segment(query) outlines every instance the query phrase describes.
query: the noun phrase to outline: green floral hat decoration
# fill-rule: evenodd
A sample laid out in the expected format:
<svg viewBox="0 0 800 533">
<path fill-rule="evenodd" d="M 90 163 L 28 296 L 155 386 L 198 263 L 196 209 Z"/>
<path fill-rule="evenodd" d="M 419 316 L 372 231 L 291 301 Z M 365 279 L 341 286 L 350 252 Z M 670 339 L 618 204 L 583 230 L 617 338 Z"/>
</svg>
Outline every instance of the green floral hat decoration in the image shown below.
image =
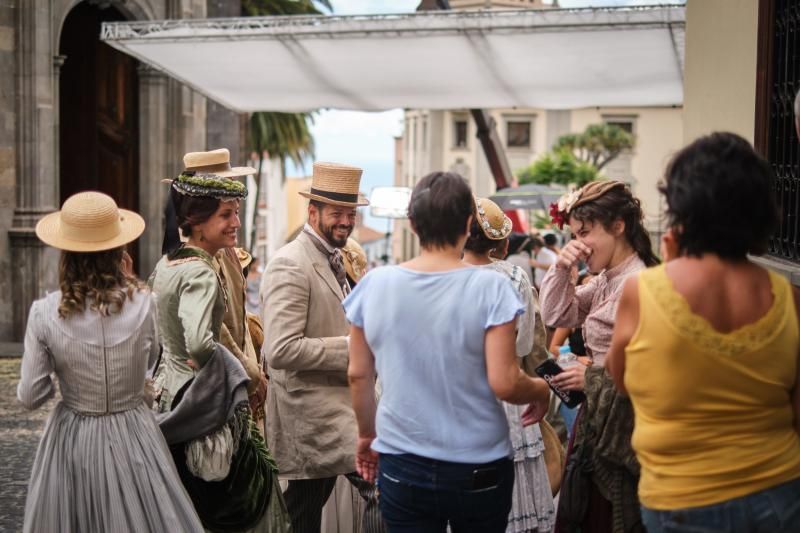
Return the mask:
<svg viewBox="0 0 800 533">
<path fill-rule="evenodd" d="M 163 180 L 170 183 L 175 190 L 181 194 L 193 196 L 211 197 L 221 200 L 228 200 L 246 198 L 248 193 L 246 186 L 233 178 L 255 174 L 257 171 L 251 167 L 230 167 L 230 152 L 225 148 L 206 152 L 195 152 L 187 153 L 183 159 L 185 169 L 175 180 Z"/>
<path fill-rule="evenodd" d="M 233 179 L 229 178 L 220 177 L 216 175 L 198 175 L 191 171 L 185 171 L 174 180 L 173 179 L 172 185 L 178 192 L 185 195 L 210 197 L 222 200 L 226 200 L 246 198 L 248 193 L 246 186 L 242 183 Z"/>
</svg>

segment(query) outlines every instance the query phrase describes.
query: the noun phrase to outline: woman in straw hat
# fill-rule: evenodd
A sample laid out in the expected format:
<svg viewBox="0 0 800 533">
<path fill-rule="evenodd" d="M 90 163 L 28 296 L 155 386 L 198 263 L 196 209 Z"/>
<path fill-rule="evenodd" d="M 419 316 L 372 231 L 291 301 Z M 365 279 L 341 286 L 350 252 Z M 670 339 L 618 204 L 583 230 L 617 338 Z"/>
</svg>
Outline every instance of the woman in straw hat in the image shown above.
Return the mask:
<svg viewBox="0 0 800 533">
<path fill-rule="evenodd" d="M 247 176 L 257 171 L 251 167 L 231 167 L 229 151 L 223 148 L 206 152 L 188 152 L 183 159 L 185 170 L 182 174 L 184 184 L 177 185 L 185 194 L 171 193 L 165 211 L 165 229 L 162 251 L 167 255 L 188 253 L 192 247 L 180 251 L 183 242 L 190 237 L 185 230 L 181 236 L 176 208 L 183 203 L 185 208 L 198 211 L 191 216 L 194 222 L 210 219 L 219 199 L 228 200 L 238 208 L 238 195 L 247 193 L 244 186 L 231 178 Z M 255 349 L 249 331 L 246 307 L 246 281 L 243 275 L 242 252 L 249 260 L 250 255 L 242 249 L 233 247 L 236 242 L 236 229 L 229 229 L 228 243 L 222 242 L 210 261 L 218 275 L 219 285 L 225 290 L 220 294 L 225 303 L 221 326 L 212 328 L 218 332 L 217 339 L 241 362 L 250 378 L 247 387 L 253 416 L 259 429 L 263 429 L 266 380 L 259 361 L 260 352 Z M 226 190 L 224 195 L 217 193 L 218 199 L 209 197 L 203 200 L 202 188 L 189 190 L 192 186 L 188 180 L 204 180 L 216 187 L 241 188 L 242 191 Z M 171 373 L 166 373 L 177 379 L 178 383 L 167 383 L 167 394 L 180 386 L 189 375 L 183 362 L 179 357 L 176 365 L 170 365 Z M 182 202 L 182 196 L 189 196 L 196 199 Z M 158 289 L 173 292 L 174 287 L 162 288 Z M 159 381 L 166 375 L 160 372 Z M 173 281 L 180 279 L 174 276 Z"/>
<path fill-rule="evenodd" d="M 631 446 L 633 414 L 629 399 L 617 393 L 605 365 L 623 284 L 628 277 L 659 262 L 653 251 L 649 235 L 643 224 L 644 216 L 639 202 L 627 185 L 618 181 L 605 180 L 590 183 L 564 197 L 551 207 L 554 222 L 560 226 L 567 222 L 576 238 L 566 244 L 542 281 L 541 298 L 542 313 L 548 327 L 582 327 L 586 350 L 592 359 L 588 367 L 582 364 L 571 366 L 553 378 L 553 383 L 565 390 L 583 390 L 587 396 L 575 424 L 557 512 L 557 531 L 622 532 L 643 531 L 636 490 L 639 474 L 639 466 Z M 590 272 L 597 274 L 588 284 L 576 287 L 572 281 L 571 268 L 580 260 L 585 261 Z"/>
<path fill-rule="evenodd" d="M 510 533 L 544 531 L 551 531 L 555 520 L 555 512 L 544 452 L 544 443 L 538 422 L 524 427 L 522 421 L 523 406 L 502 402 L 509 425 L 514 460 L 515 478 L 511 511 L 506 531 Z M 534 353 L 535 295 L 529 279 L 521 268 L 503 260 L 493 260 L 491 256 L 505 257 L 512 228 L 512 222 L 495 203 L 488 199 L 475 198 L 475 217 L 470 228 L 470 233 L 465 245 L 464 261 L 468 264 L 495 271 L 507 276 L 511 281 L 525 307 L 525 311 L 517 317 L 516 332 L 516 353 L 520 361 Z M 545 336 L 540 336 L 538 349 L 544 348 Z"/>
<path fill-rule="evenodd" d="M 205 527 L 211 530 L 238 531 L 284 531 L 287 523 L 285 508 L 277 481 L 277 469 L 254 422 L 245 385 L 254 381 L 244 361 L 227 348 L 232 342 L 224 323 L 226 310 L 241 303 L 241 319 L 245 320 L 243 295 L 235 304 L 225 282 L 230 276 L 215 258 L 218 252 L 234 249 L 239 227 L 239 201 L 247 196 L 246 186 L 230 177 L 249 173 L 248 169 L 230 169 L 227 149 L 210 152 L 187 154 L 185 171 L 171 181 L 170 194 L 178 226 L 186 243 L 172 250 L 159 261 L 149 281 L 158 298 L 159 330 L 163 353 L 156 375 L 159 421 L 171 449 L 178 470 Z M 241 277 L 241 267 L 236 257 L 233 270 Z M 214 164 L 217 157 L 224 161 Z"/>
<path fill-rule="evenodd" d="M 448 524 L 454 533 L 469 531 L 505 532 L 511 507 L 514 473 L 511 444 L 505 415 L 497 398 L 517 404 L 547 405 L 550 391 L 543 380 L 526 376 L 520 368 L 515 349 L 515 318 L 526 310 L 506 275 L 465 265 L 461 257 L 473 214 L 474 200 L 466 181 L 455 173 L 435 172 L 423 178 L 415 187 L 409 203 L 409 216 L 422 248 L 421 255 L 401 265 L 382 267 L 368 273 L 344 302 L 351 328 L 348 377 L 358 425 L 356 468 L 370 482 L 379 475 L 381 513 L 390 531 L 446 531 Z M 382 396 L 376 409 L 375 392 L 376 369 L 382 383 Z"/>
<path fill-rule="evenodd" d="M 60 289 L 33 303 L 28 319 L 18 398 L 29 409 L 37 408 L 54 395 L 53 371 L 58 377 L 62 399 L 51 411 L 34 462 L 27 495 L 24 531 L 38 532 L 47 531 L 202 531 L 201 523 L 172 463 L 167 445 L 143 396 L 146 371 L 155 363 L 159 350 L 156 327 L 156 301 L 147 289 L 122 267 L 124 246 L 140 236 L 146 224 L 138 214 L 118 208 L 112 198 L 97 192 L 81 192 L 67 199 L 59 212 L 48 215 L 37 224 L 36 233 L 43 242 L 62 250 L 59 272 Z"/>
</svg>

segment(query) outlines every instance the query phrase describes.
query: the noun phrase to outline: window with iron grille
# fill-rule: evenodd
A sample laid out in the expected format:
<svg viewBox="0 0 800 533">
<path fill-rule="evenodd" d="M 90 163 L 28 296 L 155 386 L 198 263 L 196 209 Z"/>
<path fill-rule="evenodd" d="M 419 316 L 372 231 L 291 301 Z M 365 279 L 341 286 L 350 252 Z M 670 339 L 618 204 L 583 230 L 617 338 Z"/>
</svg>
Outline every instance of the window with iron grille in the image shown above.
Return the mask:
<svg viewBox="0 0 800 533">
<path fill-rule="evenodd" d="M 774 186 L 781 212 L 781 224 L 770 240 L 768 255 L 800 264 L 800 141 L 795 130 L 794 103 L 795 96 L 800 88 L 800 0 L 759 0 L 759 27 L 755 137 L 755 148 L 771 162 L 775 177 Z"/>
</svg>

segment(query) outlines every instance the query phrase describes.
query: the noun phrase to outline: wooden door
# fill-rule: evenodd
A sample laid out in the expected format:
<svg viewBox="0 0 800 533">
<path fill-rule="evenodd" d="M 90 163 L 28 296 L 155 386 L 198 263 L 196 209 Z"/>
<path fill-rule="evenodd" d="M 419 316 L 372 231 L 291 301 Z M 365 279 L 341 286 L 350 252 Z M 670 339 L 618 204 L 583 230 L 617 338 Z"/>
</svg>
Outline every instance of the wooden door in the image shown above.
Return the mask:
<svg viewBox="0 0 800 533">
<path fill-rule="evenodd" d="M 82 1 L 69 14 L 61 31 L 60 54 L 66 57 L 60 74 L 60 195 L 62 203 L 70 195 L 83 190 L 97 190 L 112 196 L 120 207 L 138 211 L 139 206 L 138 145 L 138 86 L 137 61 L 99 41 L 101 22 L 125 19 L 114 7 L 100 8 Z M 129 249 L 136 260 L 138 246 L 134 242 Z"/>
</svg>

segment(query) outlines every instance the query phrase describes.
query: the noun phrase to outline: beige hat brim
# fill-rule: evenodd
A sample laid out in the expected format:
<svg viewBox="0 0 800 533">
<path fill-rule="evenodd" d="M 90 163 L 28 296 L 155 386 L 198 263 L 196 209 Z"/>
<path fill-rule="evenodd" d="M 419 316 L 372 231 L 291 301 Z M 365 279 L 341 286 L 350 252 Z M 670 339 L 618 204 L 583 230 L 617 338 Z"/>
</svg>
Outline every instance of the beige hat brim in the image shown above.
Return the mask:
<svg viewBox="0 0 800 533">
<path fill-rule="evenodd" d="M 230 170 L 217 172 L 213 172 L 214 175 L 221 177 L 229 178 L 234 177 L 240 177 L 257 174 L 257 169 L 247 166 L 243 167 L 232 167 Z"/>
<path fill-rule="evenodd" d="M 330 198 L 314 194 L 304 191 L 300 191 L 299 194 L 304 197 L 310 199 L 319 201 L 327 204 L 348 207 L 357 207 L 369 205 L 369 201 L 359 192 L 357 202 L 347 202 L 330 199 Z"/>
<path fill-rule="evenodd" d="M 227 171 L 214 172 L 213 174 L 220 177 L 229 178 L 236 177 L 240 177 L 257 174 L 257 170 L 251 167 L 234 167 Z M 164 178 L 159 181 L 164 184 L 170 184 L 174 182 L 174 178 Z"/>
<path fill-rule="evenodd" d="M 508 227 L 510 228 L 506 231 L 501 231 L 499 236 L 491 236 L 487 234 L 485 228 L 481 228 L 484 232 L 485 235 L 491 240 L 501 240 L 505 239 L 512 233 L 513 229 L 513 227 Z M 505 216 L 504 220 L 508 219 L 510 221 L 509 217 Z"/>
<path fill-rule="evenodd" d="M 119 208 L 121 232 L 113 238 L 101 241 L 80 241 L 64 238 L 60 233 L 60 211 L 49 214 L 44 217 L 37 223 L 35 230 L 37 237 L 48 245 L 61 250 L 75 252 L 96 252 L 108 250 L 120 247 L 133 241 L 140 237 L 145 228 L 145 221 L 138 213 Z"/>
</svg>

